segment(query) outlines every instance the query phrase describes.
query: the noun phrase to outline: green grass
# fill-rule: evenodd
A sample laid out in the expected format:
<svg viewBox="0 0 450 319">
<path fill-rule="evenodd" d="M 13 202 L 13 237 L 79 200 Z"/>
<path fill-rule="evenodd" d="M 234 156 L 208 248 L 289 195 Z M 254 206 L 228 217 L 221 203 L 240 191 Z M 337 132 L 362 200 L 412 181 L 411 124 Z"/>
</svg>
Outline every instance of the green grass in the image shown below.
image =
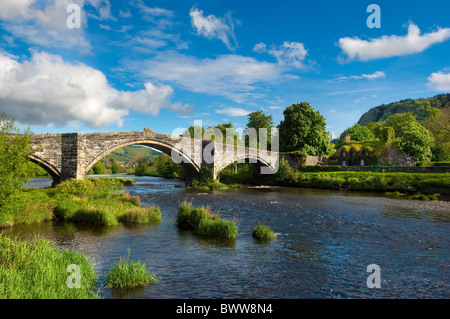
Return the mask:
<svg viewBox="0 0 450 319">
<path fill-rule="evenodd" d="M 234 221 L 223 220 L 218 215 L 211 212 L 209 207 L 192 207 L 192 203 L 183 202 L 179 207 L 177 218 L 177 222 L 180 227 L 197 231 L 199 235 L 224 239 L 235 239 L 237 236 L 237 228 Z"/>
<path fill-rule="evenodd" d="M 227 189 L 228 187 L 227 185 L 217 181 L 209 181 L 208 182 L 204 182 L 198 183 L 199 182 L 194 182 L 191 184 L 193 185 L 186 187 L 190 189 L 202 190 L 221 189 Z"/>
<path fill-rule="evenodd" d="M 385 192 L 385 195 L 389 196 L 398 197 L 407 195 L 405 193 L 401 193 L 401 192 L 396 191 L 394 192 Z"/>
<path fill-rule="evenodd" d="M 77 252 L 68 250 L 60 250 L 52 246 L 49 241 L 36 238 L 30 241 L 21 241 L 12 239 L 4 236 L 0 236 L 0 299 L 83 299 L 100 298 L 94 291 L 94 287 L 98 278 L 89 260 L 83 255 Z M 68 283 L 69 277 L 74 278 L 72 273 L 67 271 L 70 265 L 78 265 L 80 272 L 80 288 L 69 288 Z"/>
<path fill-rule="evenodd" d="M 132 288 L 142 286 L 151 283 L 156 282 L 157 280 L 156 276 L 150 272 L 145 263 L 141 263 L 140 261 L 129 261 L 121 258 L 118 262 L 114 263 L 114 265 L 109 269 L 107 274 L 105 278 L 106 286 L 108 288 Z"/>
<path fill-rule="evenodd" d="M 154 207 L 141 207 L 140 198 L 123 191 L 124 185 L 131 183 L 129 179 L 101 178 L 87 178 L 82 180 L 71 180 L 63 182 L 54 188 L 46 189 L 26 189 L 19 194 L 14 204 L 0 212 L 0 228 L 12 226 L 16 224 L 36 223 L 51 220 L 69 221 L 106 226 L 112 226 L 122 223 L 148 223 L 159 222 L 161 218 L 161 213 L 159 209 Z"/>
<path fill-rule="evenodd" d="M 252 232 L 252 236 L 257 239 L 266 240 L 272 240 L 276 238 L 276 236 L 274 232 L 267 226 L 260 224 L 254 228 Z"/>
<path fill-rule="evenodd" d="M 417 194 L 409 197 L 409 199 L 416 200 L 426 200 L 424 201 L 433 200 L 438 200 L 440 195 L 441 194 L 424 195 L 426 194 Z"/>
<path fill-rule="evenodd" d="M 433 188 L 450 188 L 450 173 L 413 173 L 391 172 L 387 173 L 377 172 L 341 172 L 296 172 L 294 178 L 293 186 L 315 188 L 366 191 L 380 191 L 385 192 L 389 191 L 408 192 L 426 192 Z"/>
</svg>

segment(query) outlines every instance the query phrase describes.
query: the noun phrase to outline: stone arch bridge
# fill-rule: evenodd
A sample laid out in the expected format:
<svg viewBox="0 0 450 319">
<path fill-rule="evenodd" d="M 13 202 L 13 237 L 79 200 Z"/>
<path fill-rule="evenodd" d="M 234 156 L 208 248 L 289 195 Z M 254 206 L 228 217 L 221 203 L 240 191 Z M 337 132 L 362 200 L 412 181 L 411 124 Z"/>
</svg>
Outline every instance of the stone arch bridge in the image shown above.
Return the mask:
<svg viewBox="0 0 450 319">
<path fill-rule="evenodd" d="M 261 166 L 261 174 L 274 174 L 278 169 L 279 158 L 287 156 L 280 153 L 224 144 L 213 141 L 206 141 L 174 136 L 153 132 L 149 128 L 142 131 L 105 133 L 77 133 L 32 135 L 32 145 L 37 151 L 29 159 L 44 168 L 53 178 L 54 184 L 73 178 L 80 179 L 84 177 L 95 163 L 113 151 L 128 145 L 143 145 L 159 150 L 179 160 L 186 171 L 187 183 L 189 183 L 195 178 L 199 179 L 201 169 L 205 166 L 213 170 L 215 180 L 218 176 L 220 171 L 233 162 L 249 162 Z"/>
</svg>

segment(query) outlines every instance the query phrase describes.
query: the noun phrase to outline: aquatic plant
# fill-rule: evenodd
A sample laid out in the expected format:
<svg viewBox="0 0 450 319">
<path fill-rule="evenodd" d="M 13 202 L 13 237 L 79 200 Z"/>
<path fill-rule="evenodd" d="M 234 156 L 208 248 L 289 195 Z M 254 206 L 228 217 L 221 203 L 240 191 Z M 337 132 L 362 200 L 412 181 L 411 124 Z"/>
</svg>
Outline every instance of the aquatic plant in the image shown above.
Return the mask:
<svg viewBox="0 0 450 319">
<path fill-rule="evenodd" d="M 130 288 L 142 286 L 151 283 L 156 282 L 157 280 L 156 276 L 148 269 L 145 263 L 138 261 L 129 260 L 129 258 L 125 259 L 120 258 L 119 262 L 115 262 L 109 270 L 105 277 L 106 287 L 109 288 Z"/>
<path fill-rule="evenodd" d="M 267 240 L 271 240 L 276 238 L 276 236 L 274 232 L 267 226 L 260 224 L 254 228 L 252 232 L 252 236 L 257 239 Z"/>
</svg>

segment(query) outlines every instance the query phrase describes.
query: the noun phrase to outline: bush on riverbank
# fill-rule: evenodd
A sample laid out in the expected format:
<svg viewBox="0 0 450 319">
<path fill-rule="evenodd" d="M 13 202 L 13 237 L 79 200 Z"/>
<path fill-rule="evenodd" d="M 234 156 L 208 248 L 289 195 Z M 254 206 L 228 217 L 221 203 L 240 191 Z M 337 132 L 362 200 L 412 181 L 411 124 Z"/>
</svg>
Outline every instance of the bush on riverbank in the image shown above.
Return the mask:
<svg viewBox="0 0 450 319">
<path fill-rule="evenodd" d="M 107 274 L 105 278 L 106 286 L 108 288 L 130 288 L 142 286 L 151 283 L 156 282 L 157 280 L 155 275 L 151 273 L 145 264 L 139 261 L 129 261 L 129 260 L 120 258 L 119 262 L 114 263 L 114 265 L 109 269 Z"/>
<path fill-rule="evenodd" d="M 276 236 L 274 232 L 267 226 L 260 224 L 254 228 L 252 232 L 252 236 L 257 239 L 266 240 L 272 240 L 276 238 Z"/>
<path fill-rule="evenodd" d="M 75 251 L 63 250 L 61 251 L 53 246 L 46 240 L 36 238 L 30 241 L 24 241 L 14 240 L 4 236 L 0 236 L 0 299 L 83 299 L 100 298 L 94 291 L 94 286 L 98 278 L 89 260 L 83 255 Z M 68 265 L 77 265 L 79 268 L 79 288 L 69 288 L 68 284 L 77 285 L 76 279 L 68 270 Z"/>
<path fill-rule="evenodd" d="M 423 192 L 432 191 L 437 188 L 442 189 L 450 188 L 450 173 L 402 173 L 398 172 L 394 173 L 362 172 L 296 172 L 293 178 L 293 186 L 301 187 L 344 190 L 371 191 L 379 191 L 384 192 L 389 191 L 410 192 Z"/>
<path fill-rule="evenodd" d="M 177 222 L 180 227 L 190 229 L 197 231 L 200 235 L 225 239 L 233 239 L 237 237 L 237 227 L 233 221 L 223 220 L 218 215 L 211 212 L 209 207 L 192 207 L 192 203 L 183 202 L 179 207 L 177 218 Z"/>
</svg>

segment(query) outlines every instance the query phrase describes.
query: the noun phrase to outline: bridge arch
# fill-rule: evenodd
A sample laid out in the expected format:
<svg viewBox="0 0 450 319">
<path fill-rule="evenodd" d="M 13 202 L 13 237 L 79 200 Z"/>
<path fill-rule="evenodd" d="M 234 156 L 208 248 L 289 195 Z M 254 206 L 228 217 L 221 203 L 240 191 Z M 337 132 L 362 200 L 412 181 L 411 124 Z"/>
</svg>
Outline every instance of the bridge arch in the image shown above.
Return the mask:
<svg viewBox="0 0 450 319">
<path fill-rule="evenodd" d="M 167 143 L 150 139 L 140 140 L 131 141 L 119 144 L 112 147 L 102 152 L 89 162 L 85 169 L 85 174 L 87 174 L 94 164 L 112 152 L 118 149 L 122 148 L 126 146 L 137 145 L 141 145 L 150 147 L 160 151 L 170 156 L 172 151 L 173 150 L 177 151 L 183 159 L 183 161 L 181 164 L 185 170 L 192 170 L 196 173 L 200 172 L 200 167 L 194 162 L 192 158 L 176 148 L 175 146 Z"/>
<path fill-rule="evenodd" d="M 216 166 L 215 173 L 215 178 L 217 179 L 220 174 L 225 168 L 234 163 L 245 163 L 243 162 L 257 166 L 259 169 L 262 165 L 267 167 L 274 172 L 276 172 L 276 168 L 269 162 L 265 159 L 257 155 L 253 154 L 246 154 L 242 156 L 238 156 L 233 162 L 226 162 Z"/>
<path fill-rule="evenodd" d="M 42 168 L 51 175 L 54 184 L 59 182 L 61 177 L 61 175 L 58 169 L 53 165 L 47 161 L 35 155 L 30 155 L 29 158 L 30 161 L 36 164 Z"/>
</svg>

